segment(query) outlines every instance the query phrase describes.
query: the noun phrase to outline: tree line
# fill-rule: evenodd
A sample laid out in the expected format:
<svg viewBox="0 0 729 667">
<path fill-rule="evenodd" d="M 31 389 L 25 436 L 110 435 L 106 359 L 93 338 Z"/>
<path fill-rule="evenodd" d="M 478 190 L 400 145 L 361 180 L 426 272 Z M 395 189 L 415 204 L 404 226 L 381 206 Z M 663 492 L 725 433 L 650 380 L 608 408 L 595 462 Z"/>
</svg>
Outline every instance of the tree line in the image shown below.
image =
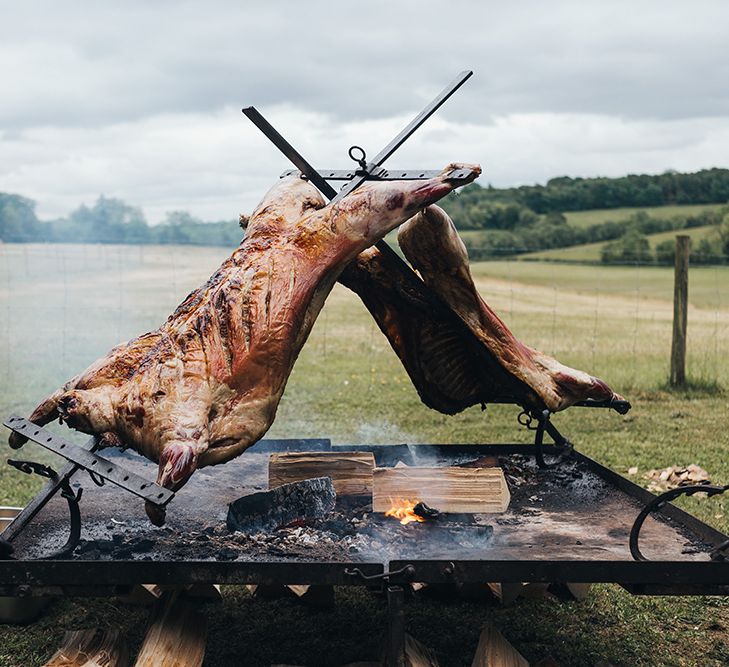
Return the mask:
<svg viewBox="0 0 729 667">
<path fill-rule="evenodd" d="M 570 225 L 563 213 L 551 213 L 541 216 L 535 216 L 526 224 L 509 229 L 489 229 L 475 233 L 469 233 L 464 240 L 472 260 L 483 260 L 525 253 L 599 242 L 608 242 L 604 261 L 637 261 L 635 253 L 646 261 L 657 261 L 656 256 L 650 253 L 650 244 L 646 235 L 669 231 L 676 231 L 707 226 L 716 226 L 716 234 L 704 239 L 701 246 L 694 249 L 704 263 L 725 261 L 729 256 L 729 205 L 713 210 L 705 210 L 696 214 L 662 217 L 639 211 L 622 220 L 599 223 L 586 227 Z M 636 239 L 645 239 L 639 244 L 649 249 L 638 252 Z"/>
<path fill-rule="evenodd" d="M 653 254 L 644 235 L 707 225 L 716 225 L 718 230 L 713 239 L 706 240 L 697 256 L 721 261 L 729 256 L 729 247 L 724 242 L 721 230 L 729 228 L 729 208 L 707 210 L 695 215 L 680 215 L 669 218 L 638 212 L 626 219 L 605 222 L 586 227 L 571 226 L 562 212 L 598 208 L 653 206 L 671 204 L 729 203 L 729 170 L 716 168 L 685 174 L 670 172 L 659 175 L 631 175 L 619 178 L 555 178 L 542 185 L 499 189 L 472 184 L 444 199 L 442 203 L 459 230 L 472 230 L 466 241 L 472 259 L 477 260 L 597 242 L 608 242 L 604 251 L 606 261 L 631 261 L 637 256 L 660 262 L 666 253 Z M 243 234 L 236 221 L 205 222 L 185 211 L 170 211 L 161 224 L 149 225 L 141 209 L 119 199 L 100 196 L 92 206 L 81 205 L 67 216 L 53 220 L 38 220 L 34 201 L 16 194 L 0 194 L 0 240 L 6 242 L 59 242 L 214 245 L 232 247 L 239 243 Z"/>
<path fill-rule="evenodd" d="M 507 224 L 506 229 L 516 214 L 514 210 L 499 212 L 494 205 L 519 206 L 538 214 L 573 211 L 627 207 L 640 207 L 682 204 L 708 204 L 729 202 L 729 169 L 713 168 L 691 173 L 681 173 L 669 171 L 659 175 L 631 175 L 615 178 L 574 178 L 565 176 L 551 179 L 544 185 L 523 186 L 499 189 L 489 186 L 485 188 L 475 184 L 463 189 L 458 197 L 450 197 L 454 212 L 458 209 L 463 229 L 494 228 L 494 216 L 500 219 L 495 224 Z"/>
<path fill-rule="evenodd" d="M 81 205 L 66 217 L 47 221 L 40 221 L 35 212 L 35 201 L 19 195 L 0 193 L 0 240 L 7 242 L 63 242 L 86 243 L 159 244 L 180 244 L 226 246 L 234 246 L 240 243 L 243 233 L 237 221 L 206 222 L 185 211 L 168 212 L 163 222 L 157 225 L 149 225 L 141 209 L 130 205 L 119 199 L 100 196 L 92 206 Z"/>
</svg>

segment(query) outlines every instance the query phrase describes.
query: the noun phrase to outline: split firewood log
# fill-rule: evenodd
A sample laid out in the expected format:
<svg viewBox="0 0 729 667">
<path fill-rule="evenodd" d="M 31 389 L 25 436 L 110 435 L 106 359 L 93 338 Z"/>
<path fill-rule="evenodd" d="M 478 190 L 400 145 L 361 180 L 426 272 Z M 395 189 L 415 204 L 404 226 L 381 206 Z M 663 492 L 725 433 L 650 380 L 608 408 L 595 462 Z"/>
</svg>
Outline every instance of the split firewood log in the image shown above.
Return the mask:
<svg viewBox="0 0 729 667">
<path fill-rule="evenodd" d="M 165 591 L 153 609 L 148 630 L 136 660 L 135 667 L 165 667 L 172 665 L 179 667 L 201 667 L 204 658 L 207 633 L 206 618 L 196 611 L 194 605 L 177 591 Z"/>
<path fill-rule="evenodd" d="M 129 659 L 129 650 L 125 640 L 117 629 L 92 628 L 67 632 L 64 637 L 62 645 L 44 665 L 44 667 L 106 667 L 127 667 Z"/>
</svg>

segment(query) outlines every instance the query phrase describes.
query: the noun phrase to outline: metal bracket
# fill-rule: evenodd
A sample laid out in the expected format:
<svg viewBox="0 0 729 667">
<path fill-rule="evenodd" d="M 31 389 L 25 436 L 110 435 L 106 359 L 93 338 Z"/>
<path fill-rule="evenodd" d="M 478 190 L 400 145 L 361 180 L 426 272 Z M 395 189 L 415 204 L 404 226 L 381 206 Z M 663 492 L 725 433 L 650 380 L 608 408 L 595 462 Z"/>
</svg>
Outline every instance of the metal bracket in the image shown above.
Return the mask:
<svg viewBox="0 0 729 667">
<path fill-rule="evenodd" d="M 385 571 L 381 573 L 372 575 L 367 575 L 359 568 L 345 569 L 344 572 L 347 576 L 358 577 L 364 581 L 381 581 L 389 583 L 392 577 L 401 577 L 406 580 L 411 579 L 415 573 L 415 568 L 412 564 L 408 564 L 397 570 L 393 571 Z"/>
<path fill-rule="evenodd" d="M 613 399 L 604 400 L 588 399 L 574 403 L 574 406 L 581 407 L 598 408 L 613 409 L 618 413 L 623 415 L 630 411 L 632 407 L 631 403 L 625 399 Z"/>
<path fill-rule="evenodd" d="M 71 487 L 69 479 L 65 477 L 61 478 L 55 470 L 49 466 L 33 461 L 8 459 L 8 464 L 27 474 L 37 474 L 59 484 L 61 491 L 61 495 L 67 502 L 69 510 L 69 520 L 70 524 L 69 535 L 64 545 L 54 552 L 42 558 L 47 559 L 65 558 L 71 555 L 80 541 L 81 529 L 81 520 L 79 502 L 82 496 L 83 488 L 79 488 L 76 494 Z M 8 557 L 12 552 L 12 547 L 9 548 Z"/>
<path fill-rule="evenodd" d="M 549 410 L 537 411 L 530 411 L 525 408 L 518 416 L 517 421 L 529 430 L 535 431 L 535 459 L 540 469 L 553 468 L 572 456 L 574 448 L 571 442 L 565 437 L 560 432 L 550 421 L 551 414 Z M 558 448 L 557 457 L 554 461 L 547 463 L 544 457 L 544 437 L 545 431 L 554 440 L 554 447 Z M 536 419 L 537 425 L 532 425 Z"/>
<path fill-rule="evenodd" d="M 699 492 L 706 493 L 709 497 L 721 494 L 729 489 L 729 485 L 723 486 L 701 485 L 691 485 L 672 489 L 657 496 L 647 503 L 638 515 L 631 529 L 629 539 L 629 546 L 632 557 L 637 561 L 647 561 L 640 550 L 639 545 L 639 539 L 640 531 L 646 519 L 653 511 L 657 511 L 664 507 L 667 503 L 682 495 L 689 496 Z M 715 547 L 710 553 L 710 559 L 716 561 L 727 560 L 726 552 L 729 548 L 729 539 Z"/>
<path fill-rule="evenodd" d="M 171 501 L 174 496 L 173 492 L 130 471 L 94 453 L 82 448 L 15 414 L 2 423 L 7 427 L 80 467 L 92 473 L 95 477 L 110 481 L 133 494 L 157 506 L 164 506 Z"/>
</svg>

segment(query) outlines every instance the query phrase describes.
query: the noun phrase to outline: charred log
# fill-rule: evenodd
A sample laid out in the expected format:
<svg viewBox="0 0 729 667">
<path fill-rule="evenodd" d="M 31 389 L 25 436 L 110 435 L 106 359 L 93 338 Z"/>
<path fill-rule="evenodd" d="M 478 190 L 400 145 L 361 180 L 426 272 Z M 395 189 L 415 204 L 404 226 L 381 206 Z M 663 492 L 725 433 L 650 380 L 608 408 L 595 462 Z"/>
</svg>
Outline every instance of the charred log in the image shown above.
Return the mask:
<svg viewBox="0 0 729 667">
<path fill-rule="evenodd" d="M 230 504 L 227 519 L 227 525 L 230 530 L 249 533 L 274 530 L 281 527 L 288 526 L 295 522 L 305 522 L 323 518 L 333 511 L 336 503 L 336 494 L 331 478 L 321 477 L 279 486 L 273 489 L 244 496 Z"/>
</svg>

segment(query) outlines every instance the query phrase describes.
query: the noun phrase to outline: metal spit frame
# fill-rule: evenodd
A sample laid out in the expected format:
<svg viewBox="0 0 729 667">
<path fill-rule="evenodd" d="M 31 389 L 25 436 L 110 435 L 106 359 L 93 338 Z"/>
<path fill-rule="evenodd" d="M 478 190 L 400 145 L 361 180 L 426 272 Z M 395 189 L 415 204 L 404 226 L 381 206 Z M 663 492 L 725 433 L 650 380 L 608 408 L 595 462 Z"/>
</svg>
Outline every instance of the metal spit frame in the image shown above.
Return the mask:
<svg viewBox="0 0 729 667">
<path fill-rule="evenodd" d="M 630 588 L 633 593 L 676 595 L 695 594 L 729 595 L 729 560 L 719 553 L 714 560 L 624 560 L 546 559 L 476 560 L 459 559 L 456 551 L 450 560 L 411 559 L 376 562 L 269 561 L 265 562 L 169 560 L 76 560 L 0 560 L 0 595 L 46 595 L 51 594 L 98 595 L 117 594 L 138 583 L 153 581 L 160 584 L 225 583 L 234 584 L 269 583 L 359 585 L 379 580 L 396 586 L 417 580 L 428 583 L 473 583 L 486 581 L 537 582 L 617 583 Z M 414 453 L 427 457 L 533 456 L 534 446 L 525 444 L 330 445 L 326 440 L 261 441 L 259 452 L 287 451 L 368 451 L 374 453 L 378 466 L 389 465 Z M 701 540 L 709 550 L 721 548 L 729 537 L 669 502 L 661 510 L 661 517 Z M 611 493 L 630 496 L 641 506 L 657 498 L 653 494 L 574 449 L 571 456 L 608 484 Z"/>
<path fill-rule="evenodd" d="M 413 580 L 433 583 L 504 582 L 615 582 L 638 594 L 702 594 L 729 595 L 729 563 L 726 559 L 729 538 L 665 501 L 656 503 L 655 496 L 576 451 L 551 422 L 549 411 L 538 412 L 523 405 L 521 424 L 535 431 L 535 447 L 520 445 L 448 445 L 449 449 L 464 447 L 472 454 L 535 454 L 541 468 L 556 465 L 562 456 L 549 463 L 544 459 L 543 440 L 545 432 L 551 436 L 559 453 L 580 458 L 616 491 L 663 510 L 663 514 L 694 532 L 715 549 L 709 561 L 680 561 L 478 560 L 396 560 L 385 563 L 146 561 L 0 560 L 0 595 L 34 595 L 61 594 L 105 596 L 126 592 L 134 584 L 152 581 L 162 584 L 206 583 L 281 583 L 363 585 L 378 581 L 386 587 L 389 609 L 388 657 L 390 665 L 404 665 L 404 586 Z M 32 462 L 16 461 L 13 465 L 26 472 L 37 472 L 51 478 L 49 484 L 5 531 L 5 538 L 14 538 L 59 490 L 64 491 L 73 517 L 80 498 L 69 491 L 68 482 L 80 469 L 88 471 L 96 483 L 108 480 L 135 494 L 164 506 L 175 495 L 151 482 L 131 478 L 128 471 L 93 453 L 100 443 L 92 438 L 85 448 L 41 436 L 42 429 L 15 416 L 4 424 L 68 459 L 69 463 L 59 474 Z M 324 195 L 337 202 L 367 180 L 416 179 L 433 177 L 433 172 L 426 170 L 388 171 L 381 166 L 473 73 L 465 70 L 370 162 L 361 148 L 352 146 L 348 155 L 358 163 L 358 170 L 346 171 L 314 169 L 253 106 L 242 110 Z M 419 290 L 428 289 L 383 240 L 377 246 Z M 577 404 L 583 407 L 611 408 L 623 414 L 631 408 L 628 402 L 587 401 Z M 348 181 L 338 193 L 326 180 Z M 9 543 L 0 543 L 0 558 L 9 558 Z M 506 396 L 494 402 L 520 404 L 517 397 Z M 446 303 L 442 310 L 457 319 Z M 70 555 L 73 546 L 70 542 L 64 556 Z"/>
</svg>

